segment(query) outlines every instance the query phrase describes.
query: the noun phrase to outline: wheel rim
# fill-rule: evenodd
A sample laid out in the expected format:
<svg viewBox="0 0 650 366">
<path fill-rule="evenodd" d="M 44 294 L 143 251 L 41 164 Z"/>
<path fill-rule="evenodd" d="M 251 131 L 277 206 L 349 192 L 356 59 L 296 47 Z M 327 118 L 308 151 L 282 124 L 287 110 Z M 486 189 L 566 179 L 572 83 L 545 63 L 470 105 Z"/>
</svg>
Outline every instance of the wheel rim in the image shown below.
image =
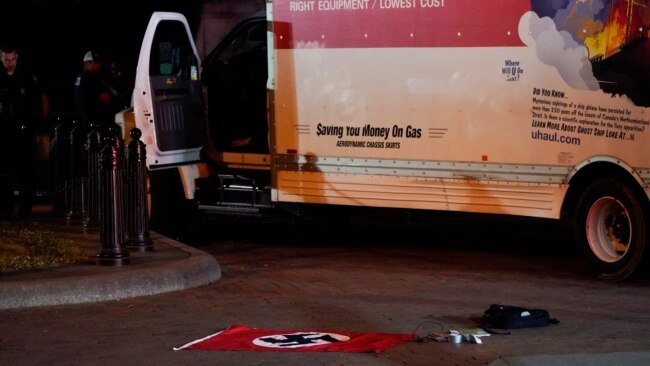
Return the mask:
<svg viewBox="0 0 650 366">
<path fill-rule="evenodd" d="M 587 239 L 592 252 L 598 259 L 604 262 L 611 263 L 621 260 L 629 250 L 631 241 L 632 229 L 627 210 L 621 202 L 612 197 L 603 197 L 596 201 L 591 207 L 587 216 L 586 225 Z"/>
</svg>

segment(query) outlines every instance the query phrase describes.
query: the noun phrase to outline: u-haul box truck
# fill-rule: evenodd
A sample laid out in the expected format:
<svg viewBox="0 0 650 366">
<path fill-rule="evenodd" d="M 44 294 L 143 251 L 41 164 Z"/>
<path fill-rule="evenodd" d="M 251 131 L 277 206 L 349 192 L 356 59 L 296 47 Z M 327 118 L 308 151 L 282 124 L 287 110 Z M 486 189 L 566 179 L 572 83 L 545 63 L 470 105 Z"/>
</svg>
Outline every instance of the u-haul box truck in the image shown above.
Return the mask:
<svg viewBox="0 0 650 366">
<path fill-rule="evenodd" d="M 204 59 L 200 61 L 187 23 L 181 14 L 160 12 L 152 15 L 141 50 L 133 99 L 134 124 L 144 133 L 152 194 L 152 218 L 181 218 L 171 187 L 175 181 L 186 202 L 206 213 L 261 214 L 277 208 L 358 206 L 515 215 L 566 220 L 571 223 L 579 251 L 598 276 L 613 281 L 626 279 L 641 270 L 648 243 L 650 156 L 647 151 L 650 140 L 650 74 L 649 9 L 638 1 L 604 1 L 597 7 L 591 2 L 569 0 L 564 8 L 544 0 L 474 1 L 470 0 L 268 0 L 266 11 L 244 20 Z"/>
</svg>

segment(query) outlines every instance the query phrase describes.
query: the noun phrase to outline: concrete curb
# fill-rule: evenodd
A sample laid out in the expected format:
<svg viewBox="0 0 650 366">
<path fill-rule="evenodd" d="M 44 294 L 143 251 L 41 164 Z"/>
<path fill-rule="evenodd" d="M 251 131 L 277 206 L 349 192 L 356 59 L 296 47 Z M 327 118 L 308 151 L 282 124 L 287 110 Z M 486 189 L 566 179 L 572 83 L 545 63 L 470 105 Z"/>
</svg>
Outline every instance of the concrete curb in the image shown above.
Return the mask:
<svg viewBox="0 0 650 366">
<path fill-rule="evenodd" d="M 155 247 L 167 246 L 166 250 L 171 250 L 177 252 L 174 259 L 154 260 L 143 265 L 128 265 L 117 267 L 103 267 L 94 272 L 92 267 L 88 270 L 63 276 L 52 276 L 48 277 L 47 273 L 39 278 L 0 282 L 0 309 L 25 308 L 30 307 L 85 303 L 120 299 L 157 294 L 201 286 L 217 281 L 222 276 L 219 264 L 212 255 L 152 232 L 151 236 Z"/>
</svg>

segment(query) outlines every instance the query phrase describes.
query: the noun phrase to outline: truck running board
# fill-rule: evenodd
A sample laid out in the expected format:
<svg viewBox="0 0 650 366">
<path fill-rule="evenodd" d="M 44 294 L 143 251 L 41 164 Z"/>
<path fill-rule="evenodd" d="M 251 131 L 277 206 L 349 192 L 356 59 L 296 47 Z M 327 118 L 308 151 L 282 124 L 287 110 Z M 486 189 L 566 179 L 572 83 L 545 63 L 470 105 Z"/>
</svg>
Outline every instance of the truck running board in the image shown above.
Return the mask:
<svg viewBox="0 0 650 366">
<path fill-rule="evenodd" d="M 197 199 L 198 209 L 203 211 L 207 214 L 219 214 L 252 215 L 256 216 L 261 215 L 261 210 L 273 208 L 270 198 L 270 188 L 266 186 L 261 186 L 253 179 L 237 175 L 219 175 L 215 177 L 204 178 L 197 180 L 196 201 Z"/>
</svg>

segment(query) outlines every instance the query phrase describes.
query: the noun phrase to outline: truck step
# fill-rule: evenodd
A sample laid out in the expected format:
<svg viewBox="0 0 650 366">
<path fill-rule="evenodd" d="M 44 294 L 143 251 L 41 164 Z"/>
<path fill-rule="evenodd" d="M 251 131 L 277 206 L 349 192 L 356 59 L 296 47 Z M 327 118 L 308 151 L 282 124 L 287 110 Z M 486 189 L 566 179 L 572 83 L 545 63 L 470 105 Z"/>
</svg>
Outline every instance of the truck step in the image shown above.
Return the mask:
<svg viewBox="0 0 650 366">
<path fill-rule="evenodd" d="M 243 214 L 258 215 L 260 210 L 266 208 L 272 208 L 270 196 L 270 188 L 267 186 L 258 186 L 256 180 L 241 176 L 233 175 L 218 175 L 220 176 L 206 178 L 197 180 L 196 200 L 198 204 L 198 208 L 208 213 L 237 214 Z"/>
</svg>

